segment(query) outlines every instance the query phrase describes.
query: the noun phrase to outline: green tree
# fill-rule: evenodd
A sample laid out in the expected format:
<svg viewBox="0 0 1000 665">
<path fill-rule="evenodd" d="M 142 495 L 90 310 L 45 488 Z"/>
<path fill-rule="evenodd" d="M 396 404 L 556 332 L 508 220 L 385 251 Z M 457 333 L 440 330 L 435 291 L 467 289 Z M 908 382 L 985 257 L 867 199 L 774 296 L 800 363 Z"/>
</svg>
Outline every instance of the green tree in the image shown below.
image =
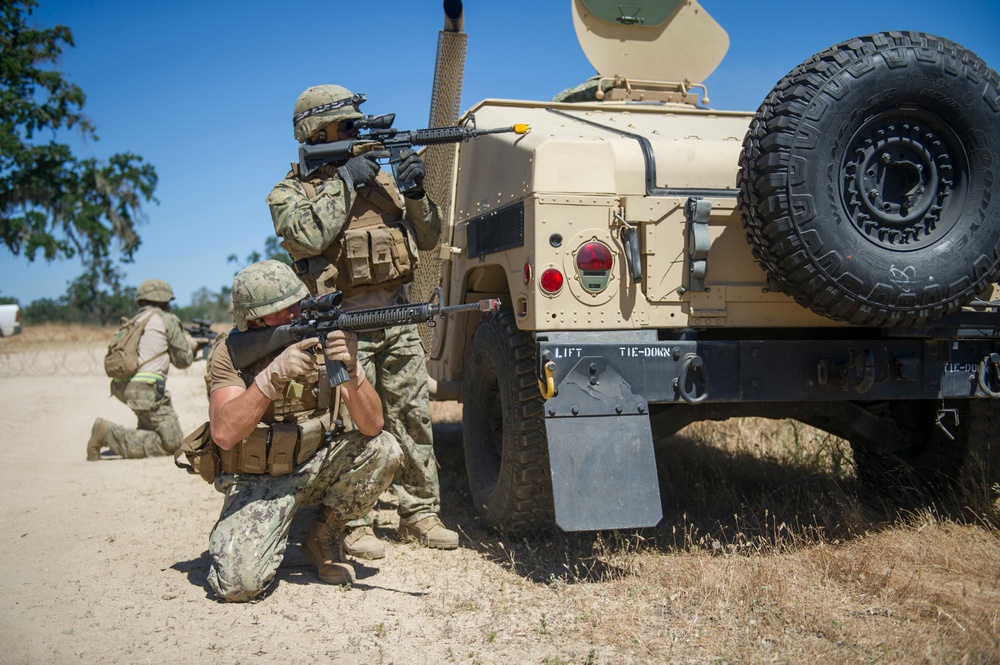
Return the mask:
<svg viewBox="0 0 1000 665">
<path fill-rule="evenodd" d="M 228 323 L 233 322 L 231 302 L 231 287 L 223 286 L 213 293 L 206 287 L 199 288 L 192 296 L 192 300 L 190 306 L 174 308 L 174 313 L 185 322 L 191 322 L 196 318 Z"/>
<path fill-rule="evenodd" d="M 34 324 L 46 322 L 109 325 L 118 324 L 121 318 L 133 315 L 137 310 L 134 287 L 122 286 L 122 272 L 107 261 L 90 264 L 82 274 L 70 282 L 64 295 L 57 299 L 45 298 L 35 300 L 23 309 L 23 317 L 26 324 Z"/>
<path fill-rule="evenodd" d="M 280 244 L 276 236 L 268 236 L 265 240 L 263 253 L 259 252 L 255 250 L 248 254 L 242 262 L 243 267 L 262 260 L 277 260 L 289 265 L 291 264 L 291 258 Z M 227 257 L 227 262 L 239 264 L 242 263 L 236 254 L 232 254 Z"/>
<path fill-rule="evenodd" d="M 12 254 L 33 261 L 40 251 L 47 261 L 80 255 L 91 278 L 96 276 L 114 291 L 116 284 L 108 282 L 111 246 L 116 243 L 123 262 L 130 262 L 141 241 L 134 227 L 143 220 L 141 206 L 144 201 L 156 201 L 153 195 L 157 182 L 156 170 L 133 153 L 117 153 L 104 162 L 93 159 L 77 159 L 67 145 L 56 141 L 58 130 L 76 129 L 86 138 L 97 140 L 93 125 L 82 112 L 86 94 L 76 85 L 66 81 L 54 65 L 65 46 L 74 46 L 71 31 L 65 25 L 40 30 L 30 26 L 27 20 L 38 3 L 34 0 L 0 0 L 0 196 L 0 238 Z M 51 137 L 46 143 L 39 136 Z"/>
</svg>

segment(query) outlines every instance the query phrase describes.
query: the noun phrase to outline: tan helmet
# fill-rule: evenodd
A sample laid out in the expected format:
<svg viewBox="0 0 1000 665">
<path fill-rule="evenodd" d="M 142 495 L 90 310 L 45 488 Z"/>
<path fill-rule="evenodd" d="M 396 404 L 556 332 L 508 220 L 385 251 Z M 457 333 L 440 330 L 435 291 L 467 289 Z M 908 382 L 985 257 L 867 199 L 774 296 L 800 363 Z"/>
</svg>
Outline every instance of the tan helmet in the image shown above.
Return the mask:
<svg viewBox="0 0 1000 665">
<path fill-rule="evenodd" d="M 294 134 L 297 141 L 304 142 L 311 136 L 328 124 L 337 120 L 362 118 L 363 116 L 358 107 L 367 99 L 363 93 L 355 94 L 342 86 L 326 84 L 311 87 L 302 92 L 296 101 L 293 112 L 293 120 Z"/>
<path fill-rule="evenodd" d="M 168 303 L 176 298 L 169 284 L 163 280 L 155 279 L 149 279 L 142 282 L 136 290 L 135 297 L 137 304 L 141 301 L 145 301 L 157 303 Z"/>
<path fill-rule="evenodd" d="M 277 260 L 267 260 L 252 264 L 243 269 L 235 276 L 232 287 L 233 314 L 239 331 L 247 331 L 249 321 L 260 319 L 292 305 L 309 295 L 308 291 L 289 266 Z"/>
</svg>

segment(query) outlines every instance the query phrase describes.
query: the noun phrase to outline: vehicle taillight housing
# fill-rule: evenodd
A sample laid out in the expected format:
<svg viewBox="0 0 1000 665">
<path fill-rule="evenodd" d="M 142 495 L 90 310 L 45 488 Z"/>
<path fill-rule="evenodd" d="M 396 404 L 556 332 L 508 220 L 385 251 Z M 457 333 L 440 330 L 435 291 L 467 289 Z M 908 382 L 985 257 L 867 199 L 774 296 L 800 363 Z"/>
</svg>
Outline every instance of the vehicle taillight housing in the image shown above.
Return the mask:
<svg viewBox="0 0 1000 665">
<path fill-rule="evenodd" d="M 543 270 L 539 278 L 539 285 L 545 293 L 552 294 L 559 292 L 563 286 L 564 280 L 564 276 L 558 269 L 550 267 Z"/>
<path fill-rule="evenodd" d="M 576 251 L 576 264 L 581 284 L 585 290 L 594 293 L 602 291 L 607 287 L 613 265 L 613 255 L 611 251 L 605 244 L 595 241 L 591 241 L 584 244 Z"/>
</svg>

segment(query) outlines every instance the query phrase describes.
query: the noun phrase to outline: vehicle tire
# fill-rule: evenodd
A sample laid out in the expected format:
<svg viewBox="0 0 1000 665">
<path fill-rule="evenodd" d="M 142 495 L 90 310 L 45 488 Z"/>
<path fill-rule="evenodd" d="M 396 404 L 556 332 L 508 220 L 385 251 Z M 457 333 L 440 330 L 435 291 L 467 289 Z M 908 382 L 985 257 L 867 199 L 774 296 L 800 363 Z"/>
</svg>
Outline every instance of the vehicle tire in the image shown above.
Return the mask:
<svg viewBox="0 0 1000 665">
<path fill-rule="evenodd" d="M 969 399 L 957 404 L 957 414 L 948 414 L 942 422 L 955 438 L 951 440 L 936 423 L 940 401 L 921 400 L 888 402 L 872 409 L 879 416 L 892 419 L 907 436 L 913 445 L 889 455 L 879 455 L 862 441 L 851 441 L 858 478 L 862 484 L 879 496 L 892 500 L 956 499 L 964 506 L 989 510 L 998 498 L 993 488 L 1000 478 L 1000 401 L 993 399 Z"/>
<path fill-rule="evenodd" d="M 949 314 L 983 293 L 1000 273 L 1000 196 L 996 195 L 1000 164 L 1000 93 L 997 74 L 973 53 L 948 40 L 917 32 L 887 32 L 847 40 L 808 59 L 779 81 L 757 111 L 743 143 L 738 180 L 743 226 L 755 256 L 775 284 L 804 306 L 828 318 L 856 325 L 881 327 L 914 325 Z"/>
<path fill-rule="evenodd" d="M 463 385 L 463 436 L 465 460 L 470 492 L 475 508 L 488 526 L 508 530 L 546 528 L 553 524 L 554 510 L 543 414 L 543 401 L 537 385 L 534 342 L 531 335 L 518 329 L 511 311 L 506 309 L 484 315 L 474 333 Z"/>
</svg>

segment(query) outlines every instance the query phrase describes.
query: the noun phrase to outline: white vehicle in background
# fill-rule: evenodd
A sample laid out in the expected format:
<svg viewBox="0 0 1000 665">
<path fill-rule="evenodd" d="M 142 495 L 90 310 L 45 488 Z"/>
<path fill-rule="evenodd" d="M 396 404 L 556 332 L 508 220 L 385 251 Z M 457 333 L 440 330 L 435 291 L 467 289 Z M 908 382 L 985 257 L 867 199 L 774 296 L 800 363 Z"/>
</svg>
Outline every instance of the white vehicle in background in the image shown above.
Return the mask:
<svg viewBox="0 0 1000 665">
<path fill-rule="evenodd" d="M 9 337 L 20 333 L 22 328 L 21 323 L 21 314 L 19 304 L 2 304 L 0 307 L 0 337 Z"/>
</svg>

